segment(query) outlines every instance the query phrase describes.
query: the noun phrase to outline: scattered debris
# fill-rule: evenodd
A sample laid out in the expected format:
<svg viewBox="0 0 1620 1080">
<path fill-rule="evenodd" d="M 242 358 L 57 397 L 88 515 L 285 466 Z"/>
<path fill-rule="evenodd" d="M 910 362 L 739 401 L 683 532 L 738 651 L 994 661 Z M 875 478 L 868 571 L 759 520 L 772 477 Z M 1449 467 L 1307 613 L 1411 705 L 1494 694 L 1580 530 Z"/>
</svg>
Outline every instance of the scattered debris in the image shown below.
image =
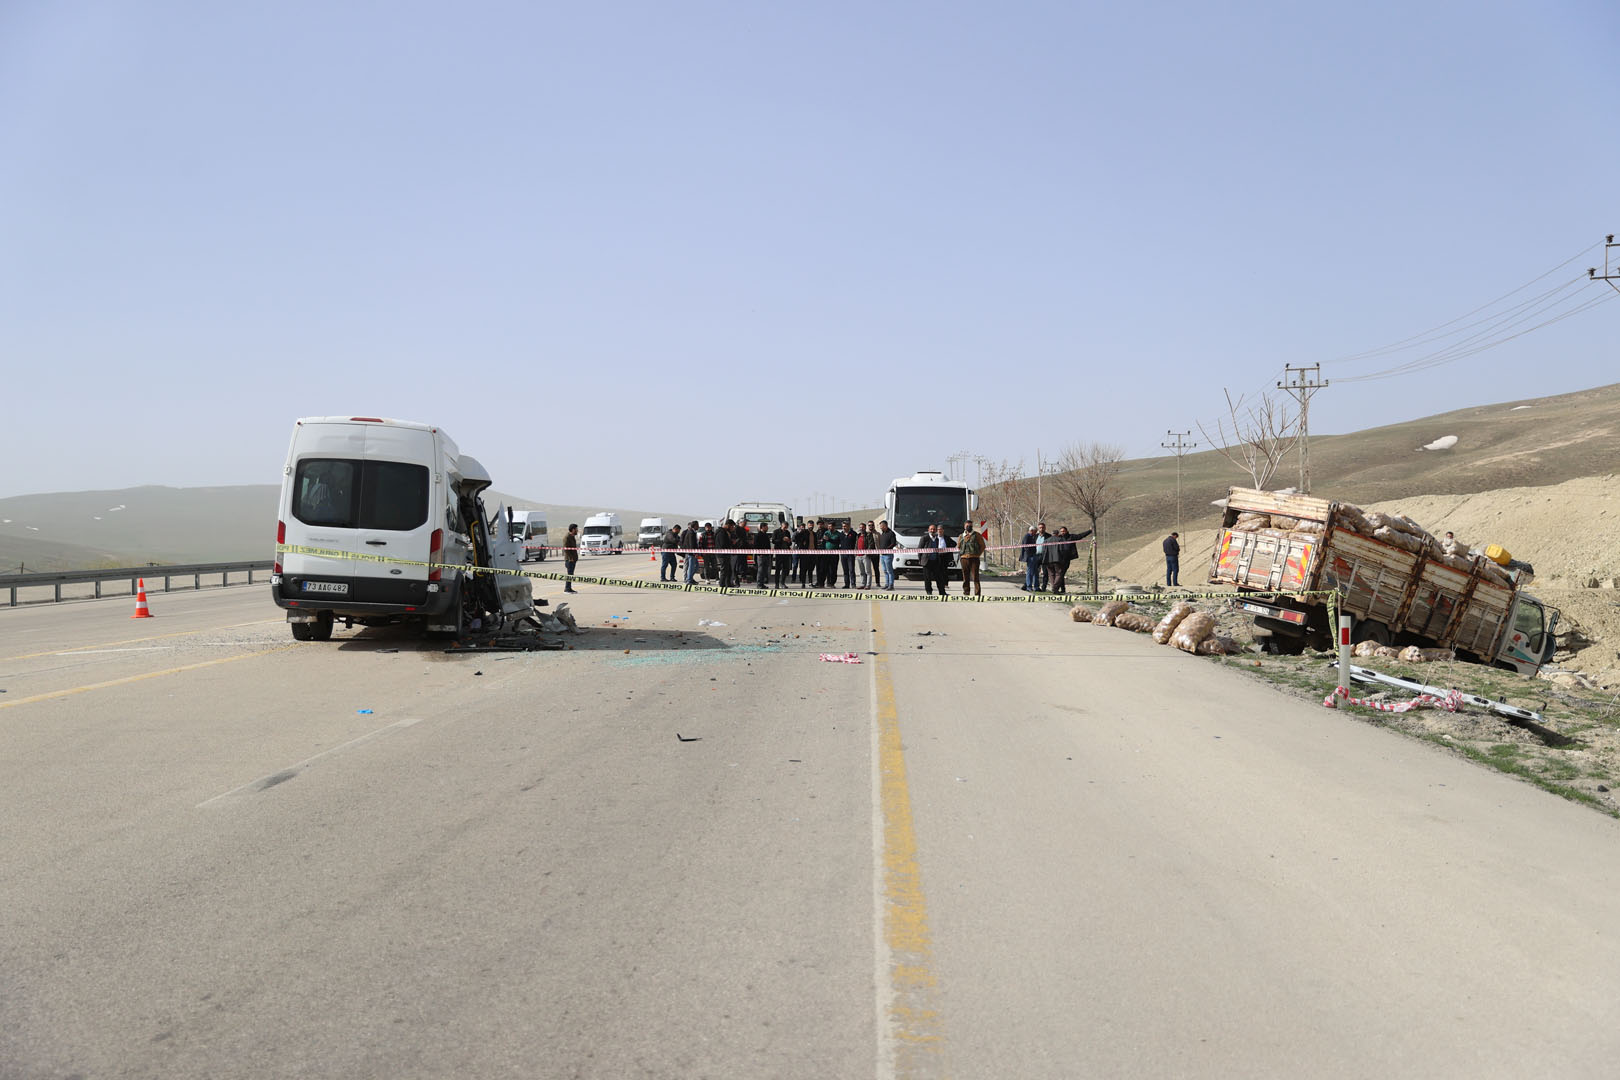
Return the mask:
<svg viewBox="0 0 1620 1080">
<path fill-rule="evenodd" d="M 358 709 L 356 714 L 365 715 L 372 714 L 374 709 L 367 708 L 362 709 Z"/>
<path fill-rule="evenodd" d="M 680 735 L 677 731 L 676 736 L 678 741 L 685 743 L 700 741 L 702 737 L 687 737 Z"/>
<path fill-rule="evenodd" d="M 841 655 L 837 655 L 828 653 L 821 653 L 819 659 L 824 662 L 836 662 L 852 664 L 859 664 L 863 662 L 854 652 L 849 652 Z"/>
<path fill-rule="evenodd" d="M 707 619 L 700 619 L 697 625 L 700 627 L 723 627 L 728 624 L 720 621 Z"/>
<path fill-rule="evenodd" d="M 1477 695 L 1464 693 L 1448 688 L 1432 686 L 1400 678 L 1370 669 L 1351 665 L 1349 669 L 1351 679 L 1358 682 L 1373 682 L 1409 690 L 1423 697 L 1444 700 L 1455 698 L 1456 704 L 1468 704 L 1483 708 L 1511 720 L 1528 721 L 1539 724 L 1543 718 L 1539 713 Z M 1387 711 L 1406 711 L 1412 704 L 1401 707 L 1376 704 L 1372 706 Z M 1441 705 L 1449 711 L 1457 711 L 1454 705 Z M 1335 671 L 1338 666 L 1336 661 L 1327 666 Z"/>
<path fill-rule="evenodd" d="M 1402 714 L 1413 709 L 1429 706 L 1436 707 L 1448 712 L 1457 712 L 1462 706 L 1462 694 L 1455 690 L 1448 690 L 1439 695 L 1423 693 L 1405 702 L 1388 704 L 1376 699 L 1384 695 L 1365 698 L 1351 698 L 1346 688 L 1336 686 L 1333 691 L 1322 703 L 1328 708 L 1336 708 L 1339 702 L 1372 708 L 1376 710 Z"/>
</svg>

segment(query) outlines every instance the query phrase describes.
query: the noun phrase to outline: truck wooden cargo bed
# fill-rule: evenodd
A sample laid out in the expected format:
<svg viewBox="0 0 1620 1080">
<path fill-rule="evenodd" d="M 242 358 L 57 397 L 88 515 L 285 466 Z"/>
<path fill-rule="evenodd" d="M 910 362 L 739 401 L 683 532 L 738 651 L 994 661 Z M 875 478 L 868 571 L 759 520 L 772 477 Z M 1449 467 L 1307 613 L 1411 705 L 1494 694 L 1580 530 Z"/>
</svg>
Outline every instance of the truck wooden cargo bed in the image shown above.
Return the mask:
<svg viewBox="0 0 1620 1080">
<path fill-rule="evenodd" d="M 1234 489 L 1229 496 L 1226 518 L 1217 536 L 1210 574 L 1211 583 L 1237 586 L 1240 591 L 1291 594 L 1338 592 L 1338 606 L 1361 622 L 1381 624 L 1392 641 L 1406 637 L 1489 656 L 1499 642 L 1513 606 L 1514 590 L 1481 577 L 1477 566 L 1467 573 L 1340 525 L 1338 503 L 1314 497 Z M 1232 529 L 1241 513 L 1256 513 L 1298 519 L 1302 529 Z M 1330 628 L 1325 625 L 1324 596 L 1302 597 L 1291 607 L 1316 614 L 1309 624 L 1319 633 Z"/>
</svg>

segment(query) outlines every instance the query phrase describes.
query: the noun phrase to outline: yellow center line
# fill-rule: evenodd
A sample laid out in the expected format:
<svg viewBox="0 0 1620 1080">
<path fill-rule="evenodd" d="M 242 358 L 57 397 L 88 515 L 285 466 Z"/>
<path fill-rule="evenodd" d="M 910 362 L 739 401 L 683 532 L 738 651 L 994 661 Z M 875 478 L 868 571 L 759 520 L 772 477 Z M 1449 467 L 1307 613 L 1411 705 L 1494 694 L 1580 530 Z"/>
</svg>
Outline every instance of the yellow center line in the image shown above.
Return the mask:
<svg viewBox="0 0 1620 1080">
<path fill-rule="evenodd" d="M 870 604 L 873 629 L 874 778 L 880 821 L 876 824 L 877 886 L 879 955 L 879 1077 L 928 1078 L 946 1076 L 941 1016 L 937 1008 L 938 980 L 932 968 L 932 945 L 912 814 L 904 752 L 880 604 Z"/>
<path fill-rule="evenodd" d="M 290 642 L 284 645 L 237 656 L 219 658 L 188 665 L 134 675 L 101 683 L 91 684 L 47 692 L 15 700 L 0 702 L 0 710 L 73 695 L 89 691 L 125 685 L 145 680 L 228 663 L 287 650 L 297 646 Z"/>
<path fill-rule="evenodd" d="M 107 642 L 96 643 L 89 648 L 101 649 L 183 636 L 188 636 L 218 630 L 223 630 L 274 623 L 278 624 L 284 621 L 280 619 L 268 619 L 228 625 L 221 627 L 205 627 L 196 629 Z M 58 649 L 0 658 L 0 662 L 59 655 L 64 653 L 85 651 L 86 646 L 71 646 Z"/>
</svg>

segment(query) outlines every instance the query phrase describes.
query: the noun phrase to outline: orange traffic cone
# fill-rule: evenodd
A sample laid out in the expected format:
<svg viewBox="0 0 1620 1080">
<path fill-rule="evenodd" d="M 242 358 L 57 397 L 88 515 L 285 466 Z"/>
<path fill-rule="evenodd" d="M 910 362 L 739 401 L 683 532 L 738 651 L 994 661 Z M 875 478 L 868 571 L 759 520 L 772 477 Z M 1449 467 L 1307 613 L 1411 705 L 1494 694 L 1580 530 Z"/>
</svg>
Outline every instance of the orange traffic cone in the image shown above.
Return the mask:
<svg viewBox="0 0 1620 1080">
<path fill-rule="evenodd" d="M 144 577 L 139 580 L 136 609 L 131 618 L 153 618 L 148 606 L 148 602 L 144 589 Z"/>
</svg>

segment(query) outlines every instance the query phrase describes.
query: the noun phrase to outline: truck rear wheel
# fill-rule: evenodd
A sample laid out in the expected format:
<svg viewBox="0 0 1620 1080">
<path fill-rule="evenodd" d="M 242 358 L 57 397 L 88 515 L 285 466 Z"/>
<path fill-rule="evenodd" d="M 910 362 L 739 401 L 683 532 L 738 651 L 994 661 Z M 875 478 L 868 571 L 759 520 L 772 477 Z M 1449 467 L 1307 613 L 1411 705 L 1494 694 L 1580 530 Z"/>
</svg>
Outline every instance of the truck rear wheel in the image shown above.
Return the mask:
<svg viewBox="0 0 1620 1080">
<path fill-rule="evenodd" d="M 1302 654 L 1306 645 L 1306 639 L 1303 635 L 1287 634 L 1271 631 L 1264 644 L 1267 651 L 1275 655 L 1297 656 Z"/>
<path fill-rule="evenodd" d="M 1352 644 L 1358 644 L 1364 641 L 1371 641 L 1379 645 L 1390 645 L 1392 641 L 1392 636 L 1386 624 L 1376 620 L 1356 620 L 1352 634 Z"/>
</svg>

